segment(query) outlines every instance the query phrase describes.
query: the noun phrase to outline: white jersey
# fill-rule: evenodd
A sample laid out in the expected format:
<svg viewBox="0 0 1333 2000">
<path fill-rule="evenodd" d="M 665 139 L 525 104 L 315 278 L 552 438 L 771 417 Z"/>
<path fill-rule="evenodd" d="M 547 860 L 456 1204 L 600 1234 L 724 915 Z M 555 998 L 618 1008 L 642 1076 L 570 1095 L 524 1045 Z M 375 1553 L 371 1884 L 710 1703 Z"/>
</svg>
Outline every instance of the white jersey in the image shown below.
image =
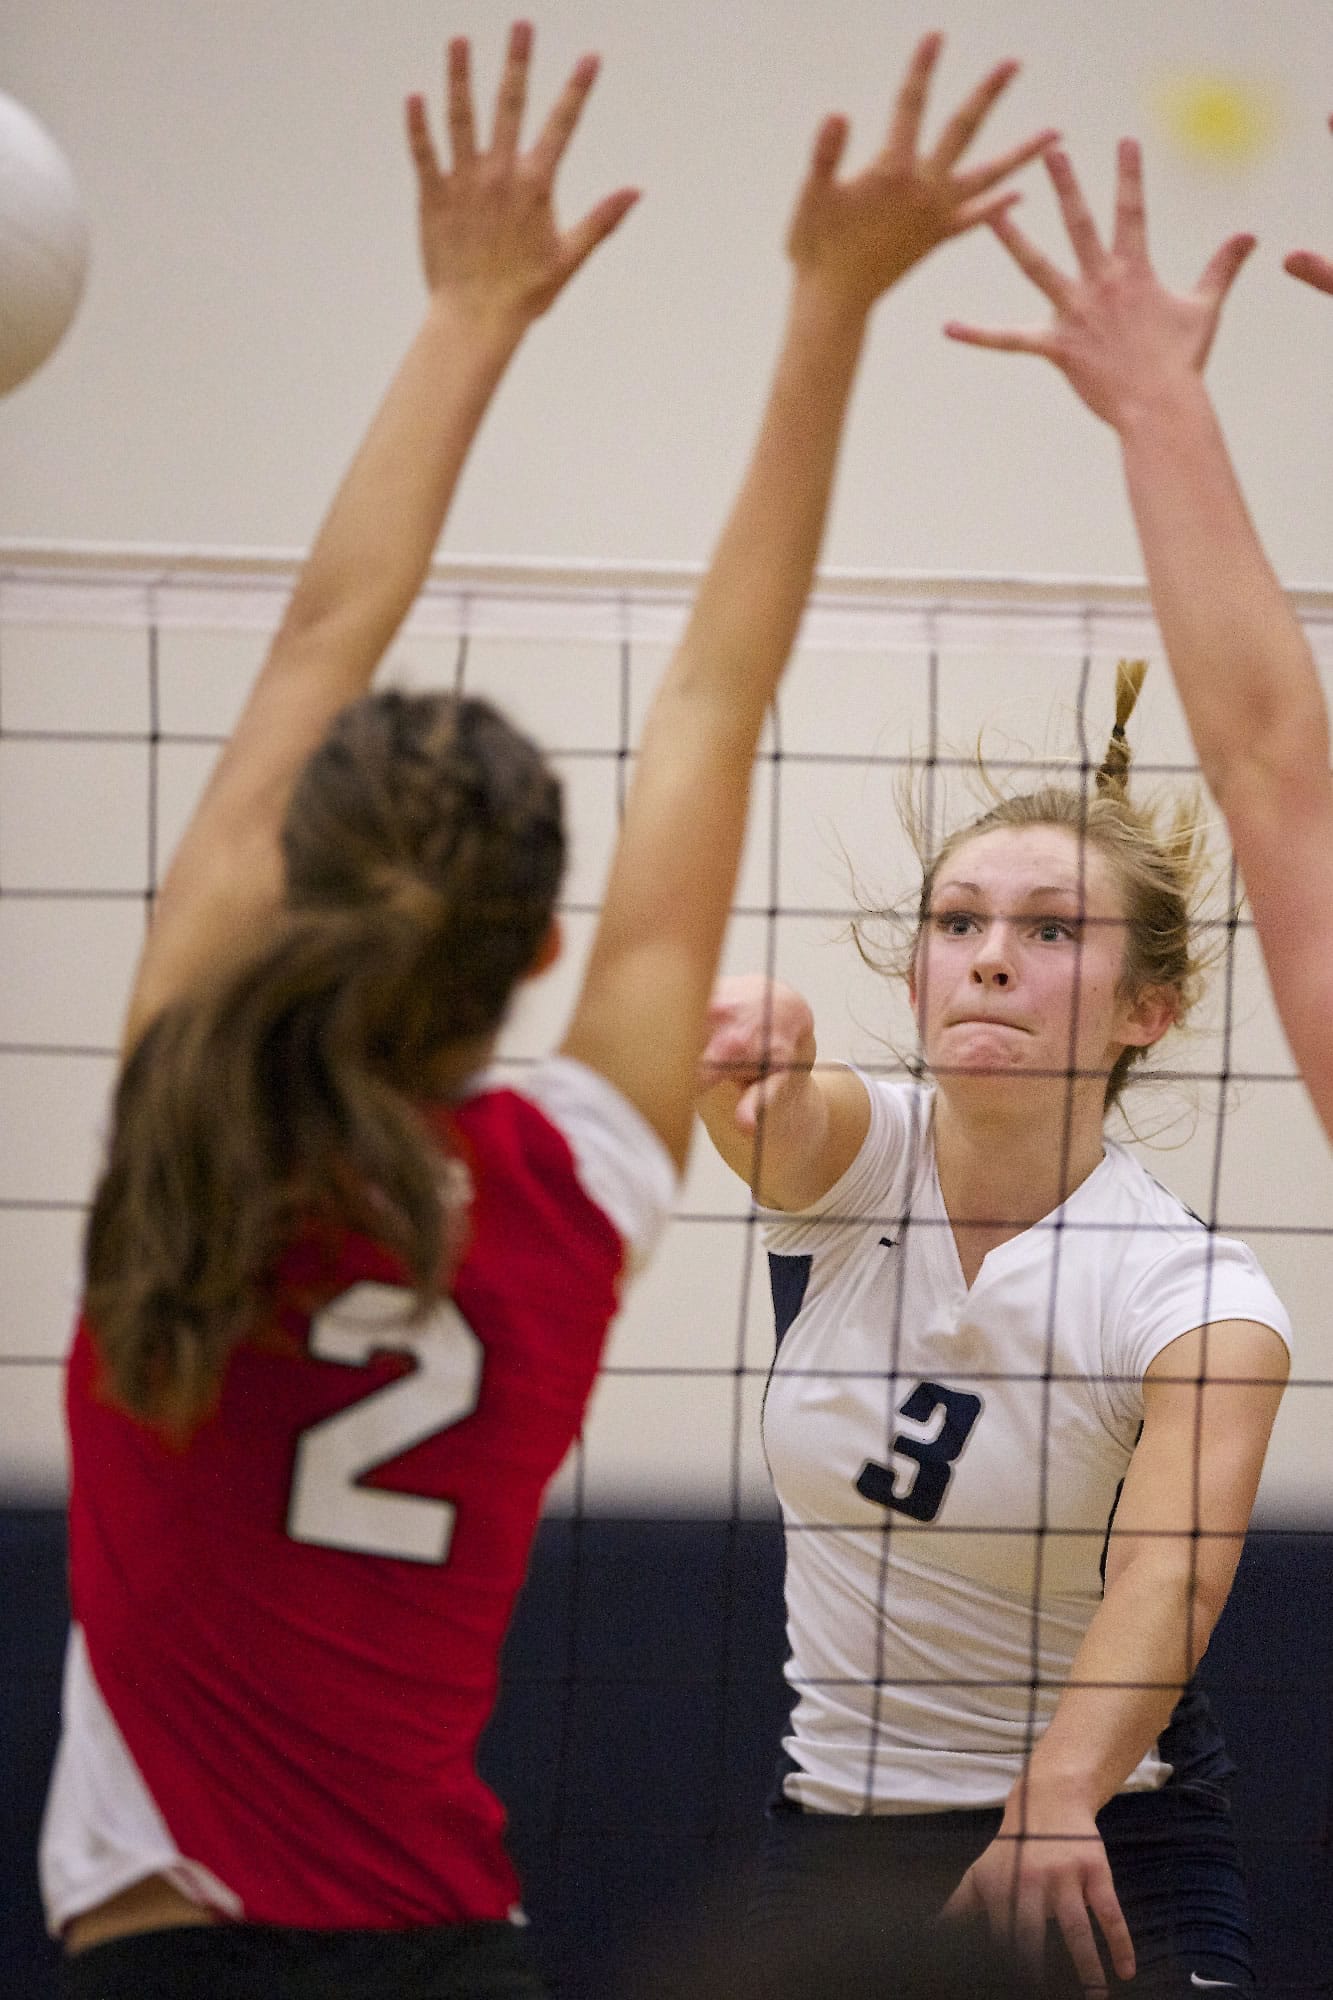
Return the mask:
<svg viewBox="0 0 1333 2000">
<path fill-rule="evenodd" d="M 1214 1235 L 1117 1144 L 1057 1211 L 989 1253 L 971 1289 L 966 1286 L 937 1178 L 929 1087 L 864 1080 L 872 1103 L 868 1135 L 854 1163 L 819 1203 L 800 1215 L 764 1212 L 779 1343 L 765 1400 L 763 1437 L 786 1528 L 789 1678 L 796 1691 L 785 1793 L 805 1808 L 849 1814 L 1001 1805 L 1050 1717 L 1102 1592 L 1102 1563 L 1115 1503 L 1143 1422 L 1142 1376 L 1169 1342 L 1208 1321 L 1251 1319 L 1290 1339 L 1288 1317 L 1253 1256 L 1242 1243 Z M 1154 1788 L 1204 1752 L 1165 1735 L 1126 1782 L 1125 1790 Z"/>
</svg>

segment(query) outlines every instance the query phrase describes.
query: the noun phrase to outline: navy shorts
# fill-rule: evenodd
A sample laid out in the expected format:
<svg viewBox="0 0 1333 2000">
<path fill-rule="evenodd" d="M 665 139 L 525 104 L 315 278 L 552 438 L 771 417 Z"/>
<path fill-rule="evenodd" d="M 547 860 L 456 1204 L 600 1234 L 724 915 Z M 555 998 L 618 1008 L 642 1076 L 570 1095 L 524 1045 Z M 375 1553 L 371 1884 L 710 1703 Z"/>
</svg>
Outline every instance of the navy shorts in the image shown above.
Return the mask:
<svg viewBox="0 0 1333 2000">
<path fill-rule="evenodd" d="M 1183 1785 L 1148 1793 L 1121 1794 L 1097 1816 L 1118 1896 L 1134 1944 L 1138 1970 L 1132 1983 L 1111 1982 L 1112 1993 L 1197 1996 L 1198 1982 L 1215 1981 L 1245 1996 L 1256 1991 L 1247 1899 L 1228 1801 L 1214 1788 Z M 794 1924 L 798 1929 L 826 1905 L 828 1895 L 845 1895 L 847 1882 L 872 1883 L 894 1912 L 931 1920 L 999 1829 L 999 1809 L 902 1815 L 849 1816 L 807 1813 L 783 1800 L 772 1809 L 751 1920 L 770 1938 Z M 1052 1926 L 1047 1968 L 1051 1995 L 1079 1992 L 1057 1930 Z"/>
<path fill-rule="evenodd" d="M 152 1931 L 100 1944 L 64 1959 L 61 2000 L 546 2000 L 525 1931 L 507 1923 L 479 1923 L 399 1931 L 369 1930 L 330 1931 L 238 1924 L 187 1926 Z"/>
</svg>

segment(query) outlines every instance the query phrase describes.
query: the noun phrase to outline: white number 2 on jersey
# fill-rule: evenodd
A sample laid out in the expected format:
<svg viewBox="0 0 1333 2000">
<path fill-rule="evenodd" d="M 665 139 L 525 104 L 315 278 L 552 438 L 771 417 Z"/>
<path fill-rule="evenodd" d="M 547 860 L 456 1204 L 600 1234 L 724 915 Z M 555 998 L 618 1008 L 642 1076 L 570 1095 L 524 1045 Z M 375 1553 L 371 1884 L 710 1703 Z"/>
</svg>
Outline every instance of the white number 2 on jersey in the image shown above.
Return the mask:
<svg viewBox="0 0 1333 2000">
<path fill-rule="evenodd" d="M 405 1353 L 416 1363 L 412 1372 L 373 1391 L 351 1405 L 305 1428 L 297 1440 L 287 1524 L 290 1538 L 303 1543 L 440 1565 L 448 1558 L 456 1510 L 450 1500 L 366 1487 L 365 1476 L 473 1413 L 479 1399 L 484 1357 L 482 1343 L 452 1300 L 443 1300 L 424 1321 L 405 1323 L 410 1297 L 401 1288 L 365 1281 L 350 1288 L 311 1322 L 308 1347 L 313 1358 L 363 1367 L 378 1353 Z"/>
</svg>

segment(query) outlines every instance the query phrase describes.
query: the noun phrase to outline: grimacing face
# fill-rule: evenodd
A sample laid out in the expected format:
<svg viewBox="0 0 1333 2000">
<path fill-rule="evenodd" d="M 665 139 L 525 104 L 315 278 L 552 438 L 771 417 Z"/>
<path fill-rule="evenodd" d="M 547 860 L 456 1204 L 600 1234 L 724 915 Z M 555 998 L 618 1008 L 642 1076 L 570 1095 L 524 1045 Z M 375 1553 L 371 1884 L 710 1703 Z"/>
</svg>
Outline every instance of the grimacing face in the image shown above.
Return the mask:
<svg viewBox="0 0 1333 2000">
<path fill-rule="evenodd" d="M 1070 1070 L 1104 1079 L 1124 1046 L 1149 1046 L 1170 1026 L 1172 1008 L 1160 994 L 1130 995 L 1122 990 L 1126 942 L 1125 909 L 1113 866 L 1099 848 L 1061 825 L 990 829 L 963 842 L 937 869 L 930 906 L 917 945 L 909 989 L 927 1065 L 943 1079 L 1000 1079 L 1026 1074 L 1062 1090 Z"/>
</svg>

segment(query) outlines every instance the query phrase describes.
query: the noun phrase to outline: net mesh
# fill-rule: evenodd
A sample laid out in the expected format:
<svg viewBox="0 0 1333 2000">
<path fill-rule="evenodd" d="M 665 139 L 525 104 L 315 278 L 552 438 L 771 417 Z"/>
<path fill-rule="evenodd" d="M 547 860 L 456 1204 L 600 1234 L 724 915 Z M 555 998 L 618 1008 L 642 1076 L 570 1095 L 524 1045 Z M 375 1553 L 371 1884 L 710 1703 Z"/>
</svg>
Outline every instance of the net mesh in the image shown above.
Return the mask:
<svg viewBox="0 0 1333 2000">
<path fill-rule="evenodd" d="M 10 1490 L 61 1490 L 57 1372 L 68 1334 L 79 1233 L 93 1171 L 126 986 L 160 874 L 242 698 L 291 586 L 287 563 L 63 559 L 8 561 L 0 575 L 0 1107 L 9 1141 L 0 1186 L 3 1304 L 0 1458 Z M 977 741 L 992 777 L 1009 790 L 1054 779 L 1085 785 L 1110 727 L 1116 659 L 1161 654 L 1142 593 L 1128 587 L 851 578 L 818 592 L 758 761 L 750 834 L 726 949 L 726 969 L 778 971 L 813 1002 L 822 1050 L 884 1076 L 908 1073 L 914 1037 L 901 993 L 860 962 L 846 939 L 863 901 L 891 909 L 911 899 L 917 881 L 894 790 L 910 766 L 935 833 L 974 811 Z M 646 705 L 684 617 L 691 579 L 682 573 L 561 572 L 460 566 L 435 573 L 384 672 L 403 686 L 460 685 L 494 699 L 550 749 L 570 797 L 573 861 L 562 911 L 570 947 L 555 974 L 523 996 L 502 1048 L 516 1073 L 557 1040 L 578 978 Z M 1274 1019 L 1249 922 L 1235 919 L 1223 839 L 1214 838 L 1219 893 L 1206 917 L 1222 945 L 1206 1002 L 1187 1035 L 1169 1038 L 1146 1087 L 1129 1094 L 1130 1133 L 1149 1137 L 1148 1165 L 1211 1225 L 1256 1247 L 1301 1331 L 1299 1360 L 1266 1477 L 1267 1511 L 1317 1512 L 1324 1398 L 1333 1358 L 1318 1302 L 1330 1190 L 1329 1159 Z M 558 1507 L 753 1510 L 768 1491 L 754 1420 L 773 1345 L 767 1279 L 744 1189 L 698 1146 L 669 1241 L 629 1301 L 590 1420 L 585 1446 L 554 1495 Z M 1151 671 L 1133 726 L 1135 787 L 1177 786 L 1195 777 L 1190 747 L 1164 666 Z M 1333 606 L 1311 593 L 1301 607 L 1321 661 L 1333 657 Z"/>
</svg>

